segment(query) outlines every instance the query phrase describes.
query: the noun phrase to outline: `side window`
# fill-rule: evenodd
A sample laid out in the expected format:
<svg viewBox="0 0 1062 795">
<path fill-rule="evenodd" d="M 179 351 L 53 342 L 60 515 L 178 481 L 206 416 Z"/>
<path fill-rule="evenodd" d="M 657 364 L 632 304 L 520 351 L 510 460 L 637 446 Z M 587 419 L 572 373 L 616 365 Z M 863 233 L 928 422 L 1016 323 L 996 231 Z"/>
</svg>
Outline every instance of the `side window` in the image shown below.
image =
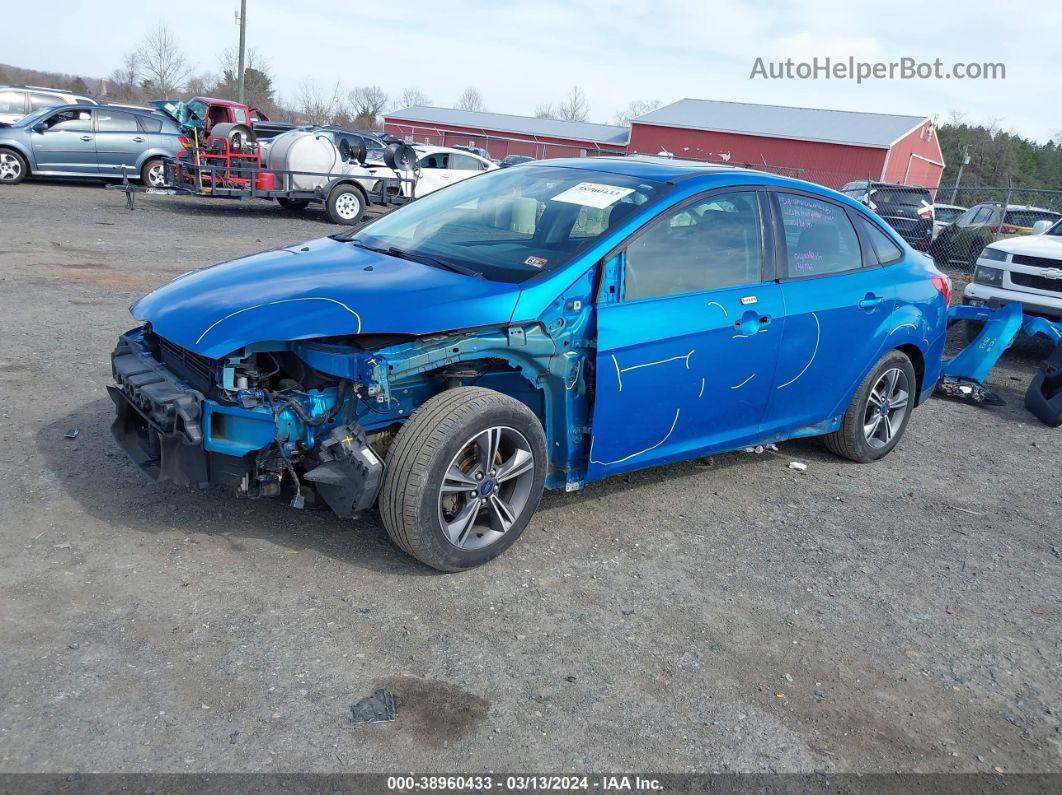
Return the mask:
<svg viewBox="0 0 1062 795">
<path fill-rule="evenodd" d="M 976 207 L 973 207 L 962 213 L 954 222 L 958 227 L 967 227 L 971 225 L 975 216 L 976 216 L 980 208 Z"/>
<path fill-rule="evenodd" d="M 761 219 L 756 194 L 750 191 L 715 195 L 664 214 L 628 245 L 625 254 L 624 281 L 624 301 L 630 301 L 761 283 L 762 251 Z"/>
<path fill-rule="evenodd" d="M 445 169 L 449 168 L 449 162 L 450 154 L 443 152 L 438 152 L 426 156 L 419 161 L 419 164 L 422 169 Z"/>
<path fill-rule="evenodd" d="M 24 115 L 26 111 L 25 102 L 25 93 L 17 91 L 8 90 L 4 91 L 0 91 L 0 113 Z"/>
<path fill-rule="evenodd" d="M 968 225 L 972 226 L 976 226 L 988 223 L 993 214 L 993 208 L 986 206 L 981 206 Z"/>
<path fill-rule="evenodd" d="M 861 252 L 855 230 L 843 209 L 835 205 L 820 200 L 793 194 L 777 193 L 786 242 L 786 254 L 787 274 L 791 277 L 814 276 L 847 271 L 862 267 Z"/>
<path fill-rule="evenodd" d="M 248 119 L 246 110 L 242 108 L 234 108 L 233 111 L 236 122 L 241 124 L 248 125 Z"/>
<path fill-rule="evenodd" d="M 133 114 L 102 109 L 97 112 L 97 126 L 98 132 L 104 133 L 125 132 L 138 132 L 139 129 L 136 118 Z"/>
<path fill-rule="evenodd" d="M 892 240 L 873 223 L 863 218 L 859 218 L 859 222 L 865 231 L 870 241 L 871 247 L 879 264 L 886 264 L 902 259 L 903 252 Z"/>
<path fill-rule="evenodd" d="M 137 119 L 140 125 L 140 129 L 145 132 L 152 133 L 159 133 L 162 129 L 162 120 L 157 118 L 145 116 L 136 116 Z"/>
<path fill-rule="evenodd" d="M 482 169 L 482 163 L 477 159 L 468 155 L 456 154 L 451 154 L 449 157 L 449 169 L 460 170 L 477 171 Z"/>
<path fill-rule="evenodd" d="M 49 94 L 30 93 L 30 104 L 31 110 L 35 110 L 65 104 L 63 100 L 60 96 Z"/>
<path fill-rule="evenodd" d="M 84 110 L 67 110 L 52 115 L 45 123 L 49 131 L 72 131 L 76 132 L 91 131 L 92 127 L 91 112 Z"/>
</svg>

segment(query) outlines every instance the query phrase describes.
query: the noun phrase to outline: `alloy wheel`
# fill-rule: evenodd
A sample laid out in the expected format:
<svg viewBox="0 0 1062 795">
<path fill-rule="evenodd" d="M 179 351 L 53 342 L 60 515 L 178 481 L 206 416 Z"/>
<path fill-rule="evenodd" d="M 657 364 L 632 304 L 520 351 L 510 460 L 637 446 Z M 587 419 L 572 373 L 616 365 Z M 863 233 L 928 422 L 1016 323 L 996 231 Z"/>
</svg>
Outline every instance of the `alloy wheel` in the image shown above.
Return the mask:
<svg viewBox="0 0 1062 795">
<path fill-rule="evenodd" d="M 22 169 L 20 161 L 14 155 L 7 153 L 0 153 L 0 181 L 14 181 L 21 175 Z"/>
<path fill-rule="evenodd" d="M 902 369 L 893 367 L 881 374 L 869 394 L 865 408 L 863 422 L 864 437 L 872 448 L 879 449 L 889 444 L 901 427 L 909 409 L 910 393 L 910 386 L 907 374 Z"/>
<path fill-rule="evenodd" d="M 155 188 L 164 186 L 165 182 L 164 168 L 162 164 L 160 163 L 152 166 L 148 171 L 148 179 L 149 187 L 155 187 Z"/>
<path fill-rule="evenodd" d="M 440 520 L 447 539 L 452 545 L 464 549 L 481 549 L 497 542 L 511 529 L 526 507 L 531 495 L 535 477 L 535 463 L 531 445 L 519 431 L 506 426 L 495 426 L 478 433 L 463 444 L 448 466 L 439 493 Z"/>
</svg>

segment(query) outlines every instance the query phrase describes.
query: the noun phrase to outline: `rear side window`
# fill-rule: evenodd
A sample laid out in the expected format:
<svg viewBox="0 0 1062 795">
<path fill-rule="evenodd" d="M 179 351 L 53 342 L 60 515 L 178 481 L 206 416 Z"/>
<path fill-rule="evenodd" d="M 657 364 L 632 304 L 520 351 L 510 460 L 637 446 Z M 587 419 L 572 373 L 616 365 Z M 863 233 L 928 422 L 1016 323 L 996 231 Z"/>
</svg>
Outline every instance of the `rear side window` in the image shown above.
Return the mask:
<svg viewBox="0 0 1062 795">
<path fill-rule="evenodd" d="M 988 223 L 992 216 L 994 211 L 993 208 L 986 206 L 982 206 L 969 222 L 969 225 L 974 226 Z"/>
<path fill-rule="evenodd" d="M 133 114 L 108 110 L 99 110 L 97 113 L 97 128 L 99 132 L 138 132 L 139 128 L 136 118 Z"/>
<path fill-rule="evenodd" d="M 919 207 L 932 203 L 930 195 L 925 189 L 880 188 L 871 190 L 870 197 L 872 202 L 880 207 L 898 206 L 909 207 Z"/>
<path fill-rule="evenodd" d="M 455 154 L 449 155 L 449 168 L 456 170 L 470 170 L 477 171 L 484 169 L 484 164 L 476 158 L 467 155 Z"/>
<path fill-rule="evenodd" d="M 786 242 L 786 256 L 787 274 L 791 277 L 816 276 L 858 269 L 862 266 L 862 256 L 855 230 L 845 211 L 838 206 L 820 200 L 793 194 L 777 193 Z"/>
<path fill-rule="evenodd" d="M 902 259 L 903 251 L 883 232 L 874 223 L 859 217 L 859 222 L 865 231 L 878 264 L 887 264 Z"/>
<path fill-rule="evenodd" d="M 753 191 L 715 195 L 667 214 L 628 245 L 625 256 L 624 301 L 631 301 L 761 283 L 762 256 L 760 214 L 756 195 Z"/>
<path fill-rule="evenodd" d="M 58 105 L 65 104 L 62 97 L 57 95 L 32 93 L 30 95 L 30 104 L 31 110 L 37 110 L 43 108 L 52 107 Z"/>
<path fill-rule="evenodd" d="M 0 113 L 4 113 L 17 114 L 21 115 L 25 113 L 25 94 L 18 91 L 0 91 Z"/>
<path fill-rule="evenodd" d="M 145 132 L 154 133 L 162 132 L 162 120 L 157 118 L 146 116 L 137 116 L 141 130 Z"/>
</svg>

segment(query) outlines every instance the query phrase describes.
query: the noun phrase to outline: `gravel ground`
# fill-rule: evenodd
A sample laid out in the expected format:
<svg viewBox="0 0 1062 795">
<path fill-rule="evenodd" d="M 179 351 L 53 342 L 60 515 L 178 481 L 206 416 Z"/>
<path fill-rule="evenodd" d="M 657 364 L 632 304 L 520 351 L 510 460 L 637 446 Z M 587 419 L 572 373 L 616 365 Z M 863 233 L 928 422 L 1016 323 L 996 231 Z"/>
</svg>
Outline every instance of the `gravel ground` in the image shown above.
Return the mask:
<svg viewBox="0 0 1062 795">
<path fill-rule="evenodd" d="M 1022 406 L 1022 393 L 1046 347 L 1024 344 L 1009 352 L 989 380 L 1010 402 L 994 411 L 934 400 L 917 412 L 902 444 L 886 461 L 864 467 L 837 460 L 815 440 L 782 444 L 778 453 L 732 454 L 606 480 L 574 495 L 549 492 L 523 539 L 497 562 L 461 575 L 437 575 L 393 549 L 375 515 L 353 523 L 275 503 L 238 501 L 220 490 L 197 493 L 147 482 L 116 449 L 110 437 L 109 354 L 117 334 L 133 325 L 125 309 L 136 296 L 192 267 L 335 232 L 321 213 L 288 216 L 269 204 L 142 195 L 131 213 L 120 195 L 91 184 L 35 183 L 0 190 L 0 534 L 0 771 L 481 771 L 485 770 L 832 771 L 1061 771 L 1062 431 L 1044 428 Z M 350 704 L 386 685 L 403 698 L 395 723 L 350 727 Z M 809 464 L 804 474 L 786 468 L 794 459 Z"/>
</svg>

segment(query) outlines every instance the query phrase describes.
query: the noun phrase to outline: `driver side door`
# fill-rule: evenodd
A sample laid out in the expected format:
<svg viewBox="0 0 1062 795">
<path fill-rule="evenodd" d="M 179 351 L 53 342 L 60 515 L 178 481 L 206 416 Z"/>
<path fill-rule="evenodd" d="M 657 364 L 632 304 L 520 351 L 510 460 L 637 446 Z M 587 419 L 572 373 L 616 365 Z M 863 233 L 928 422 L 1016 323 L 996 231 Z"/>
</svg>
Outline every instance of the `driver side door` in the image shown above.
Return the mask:
<svg viewBox="0 0 1062 795">
<path fill-rule="evenodd" d="M 44 129 L 39 132 L 36 125 L 31 133 L 31 144 L 37 171 L 49 171 L 78 174 L 98 174 L 98 168 L 92 110 L 74 108 L 60 111 L 41 121 Z"/>
<path fill-rule="evenodd" d="M 780 290 L 774 279 L 772 237 L 766 233 L 767 204 L 764 195 L 754 189 L 727 189 L 704 194 L 665 212 L 646 225 L 608 265 L 615 265 L 622 278 L 618 296 L 604 291 L 597 313 L 596 389 L 588 479 L 594 479 L 647 466 L 687 459 L 698 454 L 741 447 L 756 441 L 775 375 L 784 310 Z"/>
<path fill-rule="evenodd" d="M 416 184 L 416 195 L 422 196 L 449 185 L 454 181 L 450 166 L 450 154 L 446 152 L 436 152 L 420 158 L 418 165 L 422 173 Z"/>
</svg>

